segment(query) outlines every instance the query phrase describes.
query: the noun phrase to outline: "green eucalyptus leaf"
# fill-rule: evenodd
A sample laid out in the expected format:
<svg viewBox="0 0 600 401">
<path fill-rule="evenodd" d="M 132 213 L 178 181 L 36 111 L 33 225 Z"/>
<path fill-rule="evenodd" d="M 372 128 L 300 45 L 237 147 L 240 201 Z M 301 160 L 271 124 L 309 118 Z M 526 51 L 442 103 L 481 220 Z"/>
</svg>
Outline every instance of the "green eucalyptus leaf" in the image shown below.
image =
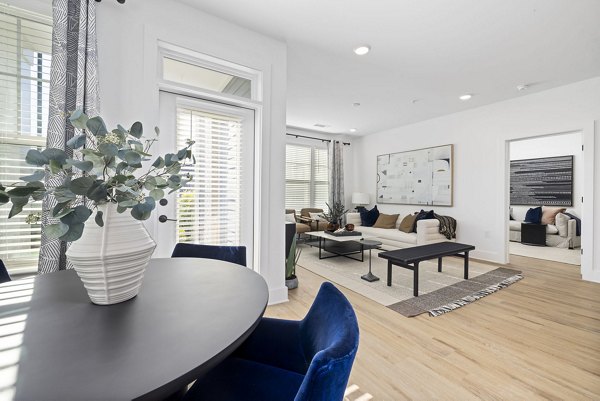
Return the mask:
<svg viewBox="0 0 600 401">
<path fill-rule="evenodd" d="M 60 219 L 62 218 L 72 213 L 73 213 L 73 209 L 72 209 L 67 208 L 63 209 L 57 214 L 52 217 Z"/>
<path fill-rule="evenodd" d="M 43 166 L 49 163 L 49 159 L 43 154 L 37 150 L 35 149 L 30 149 L 27 154 L 25 160 L 28 164 L 38 166 Z"/>
<path fill-rule="evenodd" d="M 51 174 L 58 174 L 61 170 L 62 172 L 62 164 L 56 160 L 52 159 L 49 164 Z"/>
<path fill-rule="evenodd" d="M 168 172 L 171 174 L 177 174 L 180 172 L 182 165 L 181 167 L 181 163 L 177 162 L 175 162 L 169 167 Z"/>
<path fill-rule="evenodd" d="M 119 206 L 117 206 L 117 211 L 120 215 L 121 214 L 127 210 L 127 208 Z"/>
<path fill-rule="evenodd" d="M 122 175 L 120 174 L 130 166 L 125 162 L 121 162 L 117 164 L 116 169 L 116 174 L 118 175 Z"/>
<path fill-rule="evenodd" d="M 127 131 L 122 125 L 118 124 L 117 127 L 117 131 L 122 134 L 126 134 L 127 132 Z"/>
<path fill-rule="evenodd" d="M 26 188 L 27 187 L 46 190 L 45 189 L 45 186 L 43 182 L 39 181 L 31 181 L 26 184 Z"/>
<path fill-rule="evenodd" d="M 151 215 L 152 210 L 155 208 L 155 203 L 154 199 L 150 197 L 144 198 L 144 203 L 140 203 L 131 209 L 131 214 L 135 219 L 140 220 L 147 220 Z"/>
<path fill-rule="evenodd" d="M 33 181 L 38 181 L 44 178 L 45 176 L 45 171 L 41 170 L 36 170 L 32 175 L 20 177 L 20 181 L 21 180 L 28 182 Z"/>
<path fill-rule="evenodd" d="M 0 190 L 0 205 L 2 205 L 8 203 L 10 199 L 9 195 L 3 190 Z"/>
<path fill-rule="evenodd" d="M 88 172 L 92 170 L 94 166 L 93 162 L 89 161 L 83 161 L 72 159 L 67 159 L 66 161 L 68 166 L 73 166 L 83 171 L 84 172 Z"/>
<path fill-rule="evenodd" d="M 144 187 L 148 190 L 152 190 L 155 188 L 156 188 L 157 183 L 156 182 L 156 178 L 152 176 L 148 176 L 144 184 Z"/>
<path fill-rule="evenodd" d="M 86 196 L 90 199 L 96 202 L 103 201 L 108 197 L 108 193 L 107 188 L 105 183 L 100 180 L 96 180 L 87 192 Z"/>
<path fill-rule="evenodd" d="M 23 210 L 24 205 L 14 204 L 14 202 L 9 213 L 8 217 L 9 219 L 18 214 Z"/>
<path fill-rule="evenodd" d="M 170 188 L 174 188 L 181 184 L 181 177 L 177 175 L 171 175 L 167 181 L 167 183 Z"/>
<path fill-rule="evenodd" d="M 37 190 L 31 194 L 32 199 L 35 201 L 43 200 L 46 193 L 46 191 L 44 190 Z"/>
<path fill-rule="evenodd" d="M 130 166 L 135 167 L 140 166 L 141 168 L 141 155 L 138 153 L 134 151 L 129 151 L 124 155 L 124 159 L 128 164 Z"/>
<path fill-rule="evenodd" d="M 165 178 L 158 176 L 154 178 L 155 179 L 157 187 L 165 187 L 169 184 L 167 184 L 167 180 Z"/>
<path fill-rule="evenodd" d="M 71 123 L 75 128 L 82 129 L 82 130 L 87 128 L 86 124 L 88 120 L 88 116 L 80 110 L 76 110 L 70 115 L 69 119 Z"/>
<path fill-rule="evenodd" d="M 79 205 L 72 209 L 72 213 L 68 213 L 60 218 L 60 221 L 70 226 L 74 224 L 83 223 L 87 220 L 92 213 L 92 211 L 83 205 Z"/>
<path fill-rule="evenodd" d="M 119 151 L 118 147 L 115 144 L 111 143 L 103 143 L 98 146 L 99 153 L 100 152 L 105 156 L 107 156 L 112 157 L 117 155 Z"/>
<path fill-rule="evenodd" d="M 60 203 L 68 202 L 76 199 L 76 195 L 68 188 L 64 187 L 59 187 L 54 190 L 54 196 L 56 200 Z"/>
<path fill-rule="evenodd" d="M 176 162 L 177 162 L 177 158 L 175 154 L 167 153 L 165 156 L 164 161 L 165 159 L 165 166 L 169 167 L 170 166 Z"/>
<path fill-rule="evenodd" d="M 78 149 L 85 145 L 86 141 L 86 136 L 87 135 L 83 134 L 81 135 L 77 135 L 70 139 L 66 142 L 66 145 L 73 149 Z M 85 128 L 85 127 L 86 126 L 82 127 Z M 79 128 L 81 127 L 76 127 Z"/>
<path fill-rule="evenodd" d="M 80 177 L 73 180 L 70 185 L 70 188 L 73 193 L 77 195 L 86 195 L 87 193 L 95 182 L 94 178 L 90 176 L 83 176 L 85 177 Z"/>
<path fill-rule="evenodd" d="M 64 150 L 55 148 L 50 148 L 43 150 L 41 153 L 47 158 L 51 161 L 53 160 L 55 161 L 62 166 L 65 163 L 68 156 Z"/>
<path fill-rule="evenodd" d="M 185 148 L 180 150 L 177 152 L 177 157 L 179 160 L 183 160 L 186 157 L 188 150 L 189 149 Z"/>
<path fill-rule="evenodd" d="M 105 136 L 108 132 L 105 124 L 102 118 L 98 116 L 96 117 L 90 118 L 86 123 L 87 128 L 93 135 L 97 137 L 101 136 Z"/>
<path fill-rule="evenodd" d="M 157 136 L 159 136 L 160 132 L 160 131 L 159 127 L 155 126 L 154 129 Z"/>
<path fill-rule="evenodd" d="M 60 237 L 59 237 L 62 241 L 71 242 L 78 240 L 81 236 L 83 232 L 84 228 L 84 224 L 82 223 L 77 223 L 69 226 L 67 233 Z"/>
<path fill-rule="evenodd" d="M 152 165 L 154 167 L 159 169 L 164 167 L 165 165 L 165 161 L 160 155 L 154 162 Z"/>
<path fill-rule="evenodd" d="M 95 219 L 96 224 L 101 227 L 105 226 L 104 225 L 103 216 L 103 212 L 101 211 L 97 211 L 97 212 L 94 219 Z"/>
<path fill-rule="evenodd" d="M 34 192 L 39 189 L 35 187 L 21 186 L 20 187 L 16 187 L 8 191 L 7 192 L 7 193 L 11 198 L 16 197 L 28 197 Z"/>
<path fill-rule="evenodd" d="M 128 200 L 121 201 L 118 205 L 125 208 L 136 206 L 140 202 L 134 199 L 126 199 Z"/>
<path fill-rule="evenodd" d="M 151 190 L 149 193 L 150 197 L 151 197 L 157 201 L 163 198 L 164 196 L 164 191 L 161 189 L 156 188 L 156 189 Z"/>
<path fill-rule="evenodd" d="M 64 235 L 69 231 L 69 226 L 61 222 L 59 222 L 59 223 L 46 226 L 44 229 L 44 232 L 47 238 L 52 239 L 56 239 L 63 236 Z"/>
<path fill-rule="evenodd" d="M 139 139 L 140 138 L 142 137 L 143 133 L 143 127 L 141 122 L 137 121 L 132 126 L 129 132 L 129 134 Z"/>
</svg>

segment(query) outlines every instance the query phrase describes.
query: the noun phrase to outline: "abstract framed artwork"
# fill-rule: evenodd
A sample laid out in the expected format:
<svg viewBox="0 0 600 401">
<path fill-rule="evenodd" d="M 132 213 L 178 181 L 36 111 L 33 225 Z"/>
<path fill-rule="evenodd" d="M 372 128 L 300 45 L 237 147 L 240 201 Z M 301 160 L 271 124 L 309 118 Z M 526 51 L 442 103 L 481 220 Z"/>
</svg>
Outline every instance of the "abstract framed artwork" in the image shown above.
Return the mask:
<svg viewBox="0 0 600 401">
<path fill-rule="evenodd" d="M 573 168 L 574 156 L 569 154 L 564 156 L 550 157 L 510 161 L 510 205 L 518 205 L 573 206 Z"/>
<path fill-rule="evenodd" d="M 386 154 L 377 156 L 377 203 L 440 206 L 453 206 L 453 144 L 402 152 Z"/>
</svg>

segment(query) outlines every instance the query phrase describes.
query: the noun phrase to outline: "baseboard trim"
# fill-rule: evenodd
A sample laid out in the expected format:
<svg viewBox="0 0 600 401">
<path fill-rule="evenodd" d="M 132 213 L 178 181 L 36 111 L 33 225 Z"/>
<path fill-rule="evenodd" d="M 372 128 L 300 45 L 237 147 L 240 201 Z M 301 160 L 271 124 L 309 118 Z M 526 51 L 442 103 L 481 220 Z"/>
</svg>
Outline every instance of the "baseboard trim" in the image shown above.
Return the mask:
<svg viewBox="0 0 600 401">
<path fill-rule="evenodd" d="M 269 298 L 268 305 L 273 305 L 286 302 L 288 301 L 288 290 L 286 286 L 281 287 L 269 289 Z"/>
<path fill-rule="evenodd" d="M 582 268 L 582 280 L 593 282 L 600 283 L 600 270 L 595 270 L 587 269 L 583 270 Z"/>
</svg>

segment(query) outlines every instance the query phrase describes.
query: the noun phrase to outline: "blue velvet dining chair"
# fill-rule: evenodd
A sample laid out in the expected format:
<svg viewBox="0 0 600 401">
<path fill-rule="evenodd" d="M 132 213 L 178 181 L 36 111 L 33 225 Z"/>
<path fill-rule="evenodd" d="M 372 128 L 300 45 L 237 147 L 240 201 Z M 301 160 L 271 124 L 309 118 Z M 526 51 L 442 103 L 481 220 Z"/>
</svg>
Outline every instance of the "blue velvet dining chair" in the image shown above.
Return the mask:
<svg viewBox="0 0 600 401">
<path fill-rule="evenodd" d="M 3 283 L 11 281 L 10 275 L 9 275 L 5 266 L 2 260 L 0 258 L 0 283 Z"/>
<path fill-rule="evenodd" d="M 246 266 L 246 246 L 221 246 L 178 243 L 175 247 L 171 257 L 187 257 L 204 258 L 221 260 Z"/>
<path fill-rule="evenodd" d="M 300 321 L 292 321 L 268 318 L 263 318 L 253 333 L 233 354 L 212 370 L 197 380 L 184 397 L 184 401 L 218 400 L 223 401 L 243 400 L 250 401 L 342 401 L 359 343 L 359 331 L 357 319 L 352 306 L 341 292 L 332 283 L 324 283 L 306 317 Z"/>
</svg>

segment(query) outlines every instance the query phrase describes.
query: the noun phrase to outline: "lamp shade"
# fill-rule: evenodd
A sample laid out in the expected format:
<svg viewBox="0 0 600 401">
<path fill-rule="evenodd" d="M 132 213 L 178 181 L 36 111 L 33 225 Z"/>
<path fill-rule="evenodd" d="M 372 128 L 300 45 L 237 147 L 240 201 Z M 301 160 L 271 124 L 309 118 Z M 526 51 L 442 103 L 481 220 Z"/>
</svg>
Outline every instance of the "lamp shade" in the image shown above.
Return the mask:
<svg viewBox="0 0 600 401">
<path fill-rule="evenodd" d="M 369 194 L 365 193 L 361 193 L 355 192 L 352 196 L 352 204 L 357 205 L 366 205 L 370 203 L 370 201 Z"/>
</svg>

